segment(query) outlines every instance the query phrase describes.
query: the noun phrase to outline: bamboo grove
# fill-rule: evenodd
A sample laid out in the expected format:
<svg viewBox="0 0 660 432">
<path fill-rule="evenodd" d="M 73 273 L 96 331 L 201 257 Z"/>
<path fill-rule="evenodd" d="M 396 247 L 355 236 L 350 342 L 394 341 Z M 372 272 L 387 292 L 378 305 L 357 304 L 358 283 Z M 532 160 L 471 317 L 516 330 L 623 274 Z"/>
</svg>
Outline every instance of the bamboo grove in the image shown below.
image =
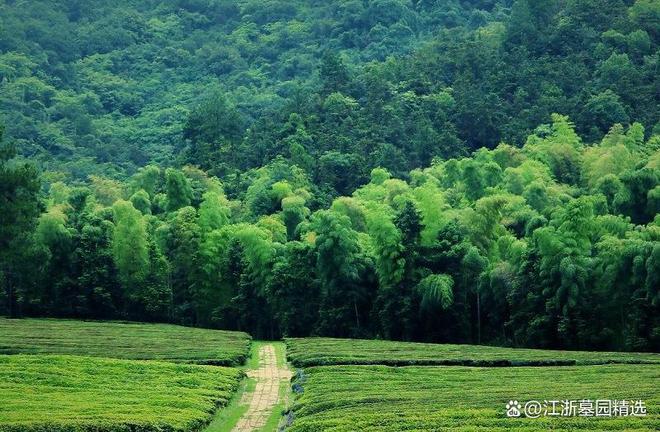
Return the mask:
<svg viewBox="0 0 660 432">
<path fill-rule="evenodd" d="M 660 3 L 652 0 L 190 0 L 162 1 L 34 0 L 35 8 L 13 0 L 0 0 L 0 122 L 4 136 L 0 150 L 0 315 L 153 321 L 250 332 L 255 338 L 298 337 L 311 335 L 553 348 L 653 351 L 660 349 L 660 79 Z"/>
<path fill-rule="evenodd" d="M 374 336 L 405 340 L 486 343 L 536 347 L 648 350 L 657 347 L 659 326 L 660 201 L 658 137 L 645 141 L 642 125 L 614 126 L 599 144 L 585 145 L 567 118 L 554 114 L 551 126 L 539 128 L 520 149 L 505 144 L 475 152 L 471 157 L 435 161 L 430 167 L 411 171 L 407 180 L 393 178 L 386 169 L 374 168 L 369 182 L 350 195 L 336 198 L 328 208 L 313 209 L 310 181 L 303 170 L 279 158 L 255 171 L 249 187 L 240 199 L 228 199 L 219 180 L 194 167 L 160 169 L 149 165 L 123 183 L 95 177 L 88 186 L 70 187 L 60 182 L 51 183 L 33 232 L 20 237 L 22 246 L 13 251 L 13 291 L 4 291 L 4 312 L 13 315 L 42 315 L 164 321 L 246 331 L 258 337 L 322 335 L 347 337 Z"/>
</svg>

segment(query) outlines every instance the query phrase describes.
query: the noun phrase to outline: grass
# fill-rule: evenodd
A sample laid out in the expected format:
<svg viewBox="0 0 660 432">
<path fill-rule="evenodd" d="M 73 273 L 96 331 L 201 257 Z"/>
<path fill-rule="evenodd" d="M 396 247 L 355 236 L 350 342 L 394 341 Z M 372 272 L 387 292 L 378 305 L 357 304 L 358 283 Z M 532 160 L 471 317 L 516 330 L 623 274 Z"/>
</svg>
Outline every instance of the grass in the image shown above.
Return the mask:
<svg viewBox="0 0 660 432">
<path fill-rule="evenodd" d="M 623 364 L 660 363 L 660 355 L 648 353 L 627 353 L 593 352 L 546 350 L 505 348 L 485 346 L 440 344 L 428 344 L 374 340 L 360 340 L 321 338 L 294 338 L 286 340 L 288 358 L 295 367 L 304 367 L 326 365 L 386 365 L 395 366 L 420 365 L 506 366 L 594 365 L 601 364 L 619 363 Z"/>
<path fill-rule="evenodd" d="M 245 378 L 241 383 L 238 391 L 231 398 L 225 409 L 219 410 L 215 415 L 210 423 L 204 430 L 206 432 L 230 432 L 244 414 L 248 411 L 249 405 L 240 403 L 244 395 L 253 391 L 256 385 L 256 380 L 249 378 Z"/>
<path fill-rule="evenodd" d="M 660 395 L 657 390 L 660 379 L 660 365 L 601 365 L 597 366 L 530 367 L 501 368 L 447 367 L 327 366 L 306 369 L 302 384 L 305 391 L 297 399 L 293 407 L 295 419 L 287 432 L 355 432 L 440 431 L 503 431 L 514 430 L 520 432 L 547 430 L 634 431 L 649 431 L 660 430 Z M 588 399 L 645 400 L 648 410 L 647 417 L 590 418 L 576 417 L 506 418 L 505 405 L 511 398 L 519 401 L 540 400 L 577 400 Z"/>
<path fill-rule="evenodd" d="M 207 432 L 230 432 L 240 419 L 248 410 L 249 404 L 241 403 L 244 395 L 249 394 L 255 390 L 256 384 L 256 379 L 245 377 L 240 386 L 238 392 L 234 395 L 225 409 L 217 412 L 213 419 L 204 431 Z M 253 341 L 250 348 L 250 354 L 241 369 L 245 371 L 259 368 L 259 356 L 258 358 L 259 349 L 266 343 L 261 341 Z"/>
<path fill-rule="evenodd" d="M 226 405 L 238 385 L 242 373 L 239 369 L 187 364 L 51 355 L 0 355 L 0 432 L 82 432 L 86 431 L 103 432 L 160 432 L 197 431 L 207 423 L 217 407 Z"/>
<path fill-rule="evenodd" d="M 119 322 L 95 322 L 48 319 L 23 319 L 19 320 L 0 318 L 0 354 L 65 354 L 128 359 L 159 360 L 230 366 L 241 365 L 249 354 L 250 338 L 246 333 L 193 328 L 164 324 L 125 323 Z"/>
<path fill-rule="evenodd" d="M 284 382 L 280 384 L 279 391 L 280 401 L 273 408 L 273 410 L 266 423 L 258 432 L 274 432 L 278 431 L 278 427 L 285 422 L 283 415 L 287 407 L 287 398 L 290 387 L 290 383 L 284 383 Z"/>
<path fill-rule="evenodd" d="M 288 407 L 291 394 L 290 395 L 291 386 L 289 382 L 282 382 L 280 385 L 279 392 L 280 402 L 274 407 L 273 411 L 266 424 L 261 430 L 260 432 L 273 432 L 278 430 L 278 426 L 282 425 L 286 422 L 282 415 Z M 286 368 L 286 345 L 282 343 L 274 343 L 278 368 Z"/>
</svg>

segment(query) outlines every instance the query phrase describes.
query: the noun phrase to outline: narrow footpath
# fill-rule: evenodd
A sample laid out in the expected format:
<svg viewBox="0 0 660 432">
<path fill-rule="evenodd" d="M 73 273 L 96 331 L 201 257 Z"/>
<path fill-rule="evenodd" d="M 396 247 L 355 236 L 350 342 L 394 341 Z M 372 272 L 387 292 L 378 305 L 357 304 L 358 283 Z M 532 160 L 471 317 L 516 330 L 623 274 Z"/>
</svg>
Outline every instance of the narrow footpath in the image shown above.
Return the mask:
<svg viewBox="0 0 660 432">
<path fill-rule="evenodd" d="M 276 347 L 271 342 L 259 347 L 258 356 L 258 368 L 246 370 L 247 377 L 255 382 L 253 389 L 248 389 L 242 396 L 239 402 L 239 406 L 243 407 L 247 406 L 247 410 L 243 413 L 231 431 L 236 432 L 274 432 L 276 428 L 272 431 L 263 429 L 273 417 L 276 406 L 279 410 L 285 403 L 286 398 L 292 373 L 286 366 L 286 359 L 282 358 L 278 363 Z"/>
<path fill-rule="evenodd" d="M 235 397 L 226 408 L 220 410 L 215 418 L 203 432 L 277 432 L 279 421 L 283 421 L 282 412 L 287 406 L 290 389 L 290 381 L 293 373 L 287 367 L 284 342 L 258 342 L 253 342 L 251 357 L 243 368 L 247 376 Z"/>
</svg>

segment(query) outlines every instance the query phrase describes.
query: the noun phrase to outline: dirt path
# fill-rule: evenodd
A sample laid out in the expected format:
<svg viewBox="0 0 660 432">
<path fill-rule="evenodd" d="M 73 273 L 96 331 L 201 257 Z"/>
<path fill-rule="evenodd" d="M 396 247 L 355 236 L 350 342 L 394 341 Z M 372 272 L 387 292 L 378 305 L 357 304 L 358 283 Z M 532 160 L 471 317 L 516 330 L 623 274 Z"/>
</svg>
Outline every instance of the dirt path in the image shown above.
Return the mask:
<svg viewBox="0 0 660 432">
<path fill-rule="evenodd" d="M 232 430 L 232 432 L 251 432 L 256 431 L 264 426 L 271 415 L 274 408 L 280 400 L 280 386 L 283 381 L 288 382 L 291 378 L 291 372 L 285 367 L 278 368 L 276 353 L 274 345 L 268 344 L 261 347 L 258 354 L 259 358 L 259 368 L 255 370 L 250 370 L 246 372 L 249 377 L 256 380 L 256 386 L 253 392 L 246 393 L 241 400 L 241 404 L 249 405 L 248 409 Z"/>
</svg>

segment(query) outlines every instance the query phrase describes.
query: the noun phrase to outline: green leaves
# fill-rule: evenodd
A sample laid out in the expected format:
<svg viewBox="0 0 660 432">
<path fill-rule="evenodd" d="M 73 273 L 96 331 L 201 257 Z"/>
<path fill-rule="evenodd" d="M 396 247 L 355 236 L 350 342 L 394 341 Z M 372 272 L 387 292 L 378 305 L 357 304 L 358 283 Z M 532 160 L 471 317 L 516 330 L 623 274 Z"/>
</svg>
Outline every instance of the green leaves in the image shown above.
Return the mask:
<svg viewBox="0 0 660 432">
<path fill-rule="evenodd" d="M 13 355 L 0 358 L 0 374 L 3 378 L 0 388 L 0 404 L 11 409 L 0 412 L 0 430 L 47 430 L 61 432 L 86 428 L 107 431 L 119 431 L 137 428 L 143 431 L 160 431 L 164 429 L 173 431 L 196 430 L 208 422 L 210 414 L 216 407 L 226 405 L 237 388 L 242 373 L 237 369 L 192 365 L 178 365 L 170 363 L 104 359 L 87 357 L 40 355 Z M 17 394 L 25 395 L 19 404 L 15 403 Z"/>
<path fill-rule="evenodd" d="M 187 179 L 181 171 L 172 168 L 168 168 L 165 173 L 167 196 L 167 207 L 168 211 L 175 211 L 183 207 L 190 205 L 192 197 L 192 190 Z"/>
<path fill-rule="evenodd" d="M 203 201 L 200 205 L 198 223 L 203 233 L 207 233 L 219 229 L 229 223 L 230 213 L 229 203 L 225 196 L 219 192 L 215 191 L 209 191 L 203 194 Z"/>
<path fill-rule="evenodd" d="M 354 281 L 357 277 L 357 270 L 355 266 L 355 257 L 359 251 L 359 247 L 353 231 L 350 226 L 350 219 L 346 216 L 340 215 L 330 211 L 319 211 L 314 214 L 311 221 L 310 227 L 316 234 L 315 242 L 318 252 L 318 259 L 317 264 L 319 272 L 329 285 L 334 279 L 339 283 Z"/>
<path fill-rule="evenodd" d="M 373 240 L 376 253 L 376 267 L 380 282 L 382 288 L 386 288 L 395 286 L 399 282 L 403 276 L 405 261 L 402 257 L 403 247 L 401 243 L 401 233 L 394 224 L 392 216 L 388 214 L 387 210 L 381 207 L 374 206 L 367 211 L 367 226 L 369 234 Z"/>
<path fill-rule="evenodd" d="M 451 276 L 444 274 L 437 275 L 433 274 L 422 279 L 416 287 L 416 290 L 421 297 L 421 304 L 422 308 L 430 312 L 438 309 L 445 310 L 449 308 L 454 303 L 454 292 L 453 294 L 454 281 Z"/>
<path fill-rule="evenodd" d="M 581 154 L 582 146 L 580 137 L 576 134 L 574 125 L 570 121 L 567 116 L 556 114 L 552 114 L 552 121 L 553 119 L 551 134 L 543 138 L 534 135 L 529 137 L 523 149 L 526 152 L 533 158 L 542 162 L 549 167 L 556 181 L 571 184 L 578 184 L 580 177 Z"/>
<path fill-rule="evenodd" d="M 4 347 L 0 352 L 4 354 L 28 354 L 81 356 L 139 360 L 158 360 L 179 363 L 211 364 L 229 366 L 238 366 L 244 362 L 249 353 L 250 337 L 245 333 L 185 327 L 166 324 L 63 320 L 59 319 L 30 319 L 12 320 L 0 317 L 0 343 Z"/>
<path fill-rule="evenodd" d="M 630 399 L 657 400 L 654 382 L 658 369 L 658 365 L 613 365 L 573 367 L 458 367 L 454 366 L 428 367 L 411 366 L 394 368 L 381 366 L 377 358 L 368 356 L 375 361 L 370 366 L 320 366 L 305 369 L 304 391 L 292 406 L 296 421 L 287 429 L 293 432 L 320 432 L 387 431 L 391 432 L 445 430 L 464 432 L 479 430 L 516 429 L 521 423 L 531 419 L 504 417 L 506 398 L 494 398 L 493 394 L 515 394 L 523 401 L 544 400 L 546 393 L 568 394 L 581 393 L 593 394 L 591 401 L 603 394 L 603 398 L 614 400 Z M 636 418 L 599 418 L 596 426 L 593 419 L 577 416 L 565 419 L 543 418 L 534 419 L 533 429 L 567 431 L 592 428 L 599 431 L 614 430 L 627 427 L 623 423 L 634 423 L 638 429 L 653 430 L 657 422 L 650 412 L 647 416 Z M 446 357 L 448 363 L 470 357 L 455 346 L 456 350 Z M 337 354 L 329 343 L 325 352 L 331 363 Z M 364 358 L 359 350 L 346 360 L 360 363 Z M 434 346 L 422 345 L 420 349 L 432 350 Z M 496 361 L 490 364 L 507 364 Z"/>
<path fill-rule="evenodd" d="M 149 271 L 149 259 L 146 223 L 141 213 L 129 202 L 121 200 L 115 203 L 112 208 L 114 213 L 115 228 L 112 245 L 114 259 L 121 278 L 128 291 L 128 296 L 136 300 L 139 296 L 139 292 Z"/>
</svg>

